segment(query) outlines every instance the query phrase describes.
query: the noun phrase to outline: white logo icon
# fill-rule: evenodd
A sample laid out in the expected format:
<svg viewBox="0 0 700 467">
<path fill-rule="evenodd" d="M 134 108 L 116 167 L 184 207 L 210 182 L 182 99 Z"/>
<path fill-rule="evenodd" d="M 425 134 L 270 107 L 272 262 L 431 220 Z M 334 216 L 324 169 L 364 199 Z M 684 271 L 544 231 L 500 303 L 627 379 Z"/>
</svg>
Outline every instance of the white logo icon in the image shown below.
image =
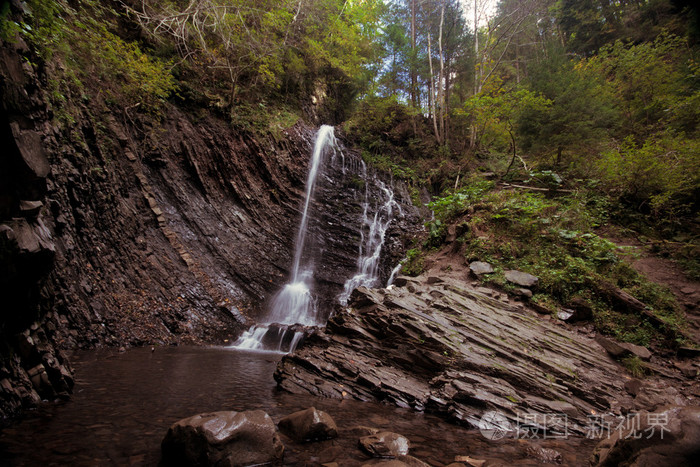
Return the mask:
<svg viewBox="0 0 700 467">
<path fill-rule="evenodd" d="M 514 432 L 513 426 L 502 413 L 494 411 L 489 411 L 484 413 L 478 423 L 478 427 L 481 433 L 486 439 L 493 440 L 498 440 L 502 439 L 510 432 Z"/>
</svg>

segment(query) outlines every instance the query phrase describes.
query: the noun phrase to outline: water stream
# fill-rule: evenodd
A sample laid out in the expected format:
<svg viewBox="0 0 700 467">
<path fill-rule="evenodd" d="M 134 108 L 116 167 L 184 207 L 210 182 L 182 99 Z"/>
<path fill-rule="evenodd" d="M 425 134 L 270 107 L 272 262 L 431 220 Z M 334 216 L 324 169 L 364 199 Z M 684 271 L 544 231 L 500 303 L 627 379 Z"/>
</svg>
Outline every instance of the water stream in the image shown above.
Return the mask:
<svg viewBox="0 0 700 467">
<path fill-rule="evenodd" d="M 0 466 L 157 466 L 160 459 L 160 443 L 170 425 L 183 418 L 208 411 L 261 409 L 269 413 L 275 422 L 292 412 L 312 406 L 329 413 L 338 424 L 340 437 L 336 440 L 299 444 L 283 436 L 285 451 L 284 466 L 319 466 L 324 463 L 335 462 L 344 467 L 363 466 L 371 460 L 357 448 L 358 437 L 351 429 L 357 426 L 370 426 L 403 434 L 411 441 L 411 454 L 434 466 L 447 465 L 458 455 L 469 455 L 474 458 L 497 460 L 500 465 L 542 465 L 540 461 L 527 457 L 524 440 L 487 441 L 479 432 L 452 425 L 436 417 L 380 404 L 292 395 L 278 391 L 271 376 L 281 355 L 212 347 L 166 347 L 151 352 L 150 348 L 139 348 L 120 353 L 113 350 L 79 352 L 71 356 L 76 376 L 75 393 L 71 401 L 47 404 L 29 413 L 24 420 L 0 432 Z M 542 440 L 543 446 L 554 448 L 563 453 L 565 465 L 585 465 L 593 443 L 588 440 Z"/>
<path fill-rule="evenodd" d="M 342 305 L 346 305 L 353 290 L 360 286 L 369 287 L 375 287 L 379 285 L 379 267 L 382 249 L 385 239 L 386 232 L 394 217 L 395 210 L 402 215 L 400 206 L 394 199 L 394 192 L 377 178 L 373 176 L 372 180 L 378 187 L 385 200 L 381 205 L 377 199 L 378 205 L 374 207 L 374 215 L 370 214 L 371 200 L 368 182 L 367 169 L 363 161 L 362 166 L 365 183 L 365 198 L 363 204 L 363 210 L 362 223 L 360 231 L 361 235 L 357 264 L 357 273 L 344 284 L 344 289 L 338 300 Z"/>
</svg>

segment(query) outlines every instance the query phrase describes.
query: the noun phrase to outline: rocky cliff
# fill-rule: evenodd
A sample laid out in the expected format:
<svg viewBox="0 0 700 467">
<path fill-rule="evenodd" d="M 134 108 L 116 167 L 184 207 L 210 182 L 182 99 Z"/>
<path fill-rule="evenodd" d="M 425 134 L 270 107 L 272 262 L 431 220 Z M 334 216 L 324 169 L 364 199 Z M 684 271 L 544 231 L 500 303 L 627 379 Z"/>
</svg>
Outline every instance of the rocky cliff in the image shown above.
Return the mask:
<svg viewBox="0 0 700 467">
<path fill-rule="evenodd" d="M 168 104 L 161 120 L 136 115 L 129 109 L 106 111 L 98 95 L 75 104 L 80 112 L 72 125 L 56 126 L 44 92 L 46 77 L 39 62 L 22 40 L 0 46 L 0 96 L 2 101 L 0 175 L 0 281 L 2 297 L 2 415 L 10 415 L 39 400 L 69 395 L 72 384 L 69 364 L 61 349 L 82 348 L 105 345 L 162 345 L 176 343 L 227 342 L 263 309 L 266 301 L 287 279 L 315 129 L 300 123 L 275 135 L 261 136 L 235 129 L 215 113 L 188 103 Z M 355 272 L 362 196 L 358 196 L 363 181 L 336 163 L 325 172 L 312 207 L 311 238 L 317 266 L 316 291 L 325 314 L 329 313 L 344 283 Z M 403 225 L 397 221 L 388 234 L 383 277 L 401 256 Z M 345 150 L 348 166 L 359 166 L 358 154 Z M 399 201 L 410 204 L 407 195 L 399 190 Z M 400 222 L 415 221 L 410 215 Z"/>
<path fill-rule="evenodd" d="M 654 364 L 654 371 L 665 378 L 647 379 L 644 384 L 625 376 L 624 371 L 593 338 L 559 322 L 541 318 L 527 306 L 490 289 L 473 287 L 464 272 L 451 271 L 436 275 L 397 278 L 394 286 L 383 289 L 357 288 L 347 308 L 341 310 L 330 319 L 325 330 L 310 337 L 293 353 L 282 358 L 275 375 L 279 388 L 294 393 L 308 393 L 324 397 L 383 402 L 439 415 L 455 423 L 483 429 L 486 413 L 494 414 L 504 430 L 558 435 L 590 435 L 592 415 L 605 414 L 613 419 L 633 411 L 657 409 L 664 405 L 691 405 L 694 398 L 687 389 L 690 382 L 684 383 L 684 394 L 679 391 L 681 376 Z"/>
</svg>

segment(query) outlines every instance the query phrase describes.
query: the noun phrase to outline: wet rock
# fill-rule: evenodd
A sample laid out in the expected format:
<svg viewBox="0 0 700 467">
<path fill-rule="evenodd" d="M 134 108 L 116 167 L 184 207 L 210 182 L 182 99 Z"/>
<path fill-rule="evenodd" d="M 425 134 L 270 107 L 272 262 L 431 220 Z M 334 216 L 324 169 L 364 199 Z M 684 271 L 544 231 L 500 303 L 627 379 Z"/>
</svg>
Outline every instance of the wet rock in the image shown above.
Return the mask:
<svg viewBox="0 0 700 467">
<path fill-rule="evenodd" d="M 590 461 L 591 465 L 600 467 L 607 466 L 629 465 L 641 467 L 653 467 L 663 465 L 688 466 L 695 465 L 700 457 L 700 407 L 695 406 L 685 407 L 675 407 L 671 406 L 653 413 L 645 412 L 634 414 L 623 428 L 614 432 L 608 439 L 603 439 L 596 447 Z"/>
<path fill-rule="evenodd" d="M 399 434 L 391 432 L 384 431 L 376 434 L 363 437 L 359 439 L 358 443 L 361 449 L 372 457 L 387 458 L 395 458 L 408 455 L 410 444 L 408 439 Z"/>
<path fill-rule="evenodd" d="M 469 264 L 469 269 L 475 276 L 479 276 L 485 274 L 489 274 L 494 272 L 494 269 L 492 265 L 486 262 L 474 261 Z"/>
<path fill-rule="evenodd" d="M 299 442 L 313 441 L 331 439 L 338 436 L 337 426 L 331 416 L 324 412 L 312 407 L 304 410 L 296 412 L 287 416 L 280 421 L 278 425 L 281 431 L 286 435 Z"/>
<path fill-rule="evenodd" d="M 538 283 L 539 279 L 535 276 L 530 274 L 515 270 L 508 270 L 504 273 L 506 280 L 522 287 L 531 288 L 535 287 Z"/>
<path fill-rule="evenodd" d="M 170 427 L 161 445 L 164 466 L 244 466 L 282 462 L 284 447 L 278 436 L 274 423 L 267 413 L 259 410 L 241 412 L 227 411 L 200 414 L 178 421 Z"/>
</svg>

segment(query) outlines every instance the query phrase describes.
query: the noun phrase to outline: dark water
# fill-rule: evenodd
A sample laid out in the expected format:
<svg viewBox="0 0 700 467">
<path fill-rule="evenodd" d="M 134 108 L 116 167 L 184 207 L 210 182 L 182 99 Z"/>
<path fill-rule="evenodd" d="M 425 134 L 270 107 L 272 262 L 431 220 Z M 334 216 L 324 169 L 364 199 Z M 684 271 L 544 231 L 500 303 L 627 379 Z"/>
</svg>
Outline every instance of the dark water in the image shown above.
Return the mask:
<svg viewBox="0 0 700 467">
<path fill-rule="evenodd" d="M 277 391 L 272 376 L 279 355 L 254 353 L 218 348 L 174 347 L 158 349 L 153 353 L 148 349 L 134 349 L 124 353 L 105 351 L 75 353 L 72 358 L 76 373 L 75 395 L 71 401 L 58 404 L 49 404 L 32 413 L 20 423 L 0 432 L 0 465 L 34 466 L 43 465 L 95 466 L 110 465 L 157 465 L 160 458 L 160 442 L 171 424 L 180 419 L 205 411 L 261 409 L 267 411 L 276 422 L 287 414 L 311 406 L 327 411 L 337 422 L 341 436 L 335 440 L 306 444 L 296 444 L 285 438 L 285 465 L 317 465 L 335 461 L 341 466 L 361 466 L 371 461 L 357 447 L 357 436 L 348 433 L 353 426 L 364 425 L 401 433 L 411 440 L 411 454 L 432 465 L 447 465 L 458 456 L 468 455 L 477 459 L 488 459 L 503 465 L 542 465 L 540 461 L 528 456 L 527 447 L 537 446 L 553 448 L 562 453 L 565 465 L 586 465 L 593 444 L 589 441 L 577 439 L 528 441 L 520 440 L 488 441 L 475 431 L 448 424 L 438 418 L 383 405 L 346 400 L 342 401 L 285 394 Z"/>
</svg>

